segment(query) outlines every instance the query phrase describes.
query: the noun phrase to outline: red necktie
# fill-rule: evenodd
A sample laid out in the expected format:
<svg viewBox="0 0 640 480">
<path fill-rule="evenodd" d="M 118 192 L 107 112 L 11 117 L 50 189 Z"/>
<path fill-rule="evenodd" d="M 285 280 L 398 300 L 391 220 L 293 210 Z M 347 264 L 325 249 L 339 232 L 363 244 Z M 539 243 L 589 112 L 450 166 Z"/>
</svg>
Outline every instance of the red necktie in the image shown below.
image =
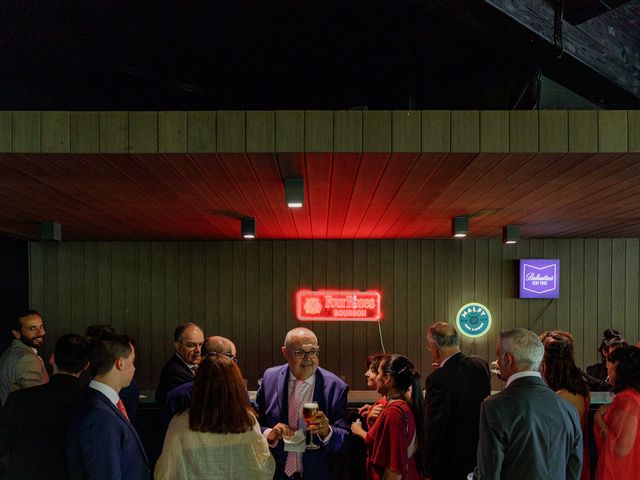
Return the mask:
<svg viewBox="0 0 640 480">
<path fill-rule="evenodd" d="M 120 398 L 117 403 L 117 407 L 124 417 L 129 421 L 129 419 L 124 404 Z"/>
</svg>

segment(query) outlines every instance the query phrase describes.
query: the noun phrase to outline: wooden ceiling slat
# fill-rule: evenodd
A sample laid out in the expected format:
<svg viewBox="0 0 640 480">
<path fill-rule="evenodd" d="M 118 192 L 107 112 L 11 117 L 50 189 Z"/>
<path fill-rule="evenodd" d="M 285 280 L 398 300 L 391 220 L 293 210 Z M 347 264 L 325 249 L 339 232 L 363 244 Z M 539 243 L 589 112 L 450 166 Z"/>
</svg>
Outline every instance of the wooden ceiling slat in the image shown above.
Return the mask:
<svg viewBox="0 0 640 480">
<path fill-rule="evenodd" d="M 149 179 L 149 188 L 155 188 L 157 201 L 166 209 L 158 220 L 172 230 L 172 238 L 176 238 L 176 230 L 171 227 L 178 224 L 189 225 L 187 235 L 205 234 L 209 232 L 221 231 L 224 235 L 229 233 L 229 229 L 221 229 L 217 224 L 216 217 L 229 226 L 238 222 L 231 222 L 230 216 L 224 208 L 219 212 L 220 203 L 208 200 L 211 188 L 208 181 L 198 163 L 192 156 L 180 154 L 166 154 L 164 155 L 140 155 L 135 157 L 139 164 L 147 170 Z M 214 156 L 206 156 L 205 163 L 216 164 L 216 170 L 224 171 L 218 166 L 218 159 Z M 237 238 L 239 233 L 235 235 L 227 238 Z M 236 233 L 240 230 L 236 225 Z M 159 184 L 161 188 L 153 186 Z M 178 238 L 184 238 L 181 234 Z"/>
<path fill-rule="evenodd" d="M 247 154 L 266 201 L 269 205 L 271 210 L 277 219 L 278 235 L 272 238 L 287 238 L 287 233 L 295 231 L 295 225 L 289 209 L 286 205 L 284 187 L 276 159 L 273 154 Z"/>
<path fill-rule="evenodd" d="M 392 154 L 391 161 L 393 166 L 398 162 L 404 162 L 411 163 L 411 167 L 407 170 L 407 174 L 400 185 L 396 193 L 389 203 L 387 208 L 383 211 L 374 227 L 369 235 L 372 238 L 383 238 L 392 226 L 393 227 L 399 219 L 407 220 L 405 213 L 411 206 L 415 204 L 416 199 L 441 163 L 437 161 L 425 161 L 425 158 L 417 154 L 396 154 Z"/>
<path fill-rule="evenodd" d="M 277 220 L 277 215 L 273 212 L 269 203 L 266 198 L 276 196 L 276 192 L 264 191 L 248 157 L 243 154 L 226 154 L 220 156 L 228 174 L 235 185 L 235 189 L 238 193 L 239 197 L 234 207 L 242 217 L 249 216 L 256 218 L 256 237 L 263 235 L 267 238 L 279 237 L 281 233 Z"/>
<path fill-rule="evenodd" d="M 389 159 L 390 154 L 365 154 L 361 154 L 360 165 L 353 189 L 349 206 L 344 222 L 340 238 L 358 238 L 357 233 L 366 211 L 379 182 L 383 171 Z"/>
<path fill-rule="evenodd" d="M 359 170 L 361 154 L 357 153 L 342 153 L 338 154 L 334 154 L 330 191 L 329 210 L 327 222 L 327 238 L 333 239 L 337 239 L 341 238 L 342 233 L 346 218 L 350 205 L 354 187 Z"/>
<path fill-rule="evenodd" d="M 412 154 L 394 154 L 390 156 L 386 166 L 374 191 L 366 209 L 356 235 L 357 238 L 373 238 L 375 226 L 378 225 L 381 218 L 392 206 L 393 202 L 419 156 Z"/>
<path fill-rule="evenodd" d="M 416 199 L 411 206 L 405 213 L 413 220 L 405 226 L 402 230 L 398 230 L 397 235 L 403 238 L 427 237 L 434 226 L 434 213 L 430 206 L 439 196 L 473 161 L 477 154 L 470 153 L 456 153 L 446 155 L 439 164 L 438 168 L 427 184 L 425 184 L 420 195 Z M 433 156 L 433 154 L 423 154 L 422 157 L 429 161 L 436 160 L 440 160 L 441 156 Z"/>
<path fill-rule="evenodd" d="M 305 180 L 305 189 L 307 193 L 306 197 L 308 200 L 307 208 L 311 222 L 311 238 L 327 238 L 327 228 L 330 202 L 331 184 L 333 161 L 332 154 L 328 153 L 322 154 L 317 153 L 312 155 L 305 155 L 305 162 L 306 171 Z"/>
</svg>

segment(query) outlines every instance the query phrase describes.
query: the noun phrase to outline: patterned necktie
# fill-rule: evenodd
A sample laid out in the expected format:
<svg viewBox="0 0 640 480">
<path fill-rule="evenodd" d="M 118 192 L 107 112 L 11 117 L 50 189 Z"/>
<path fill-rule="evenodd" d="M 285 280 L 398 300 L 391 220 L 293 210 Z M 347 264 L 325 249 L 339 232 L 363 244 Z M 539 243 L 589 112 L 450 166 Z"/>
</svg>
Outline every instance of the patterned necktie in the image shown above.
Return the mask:
<svg viewBox="0 0 640 480">
<path fill-rule="evenodd" d="M 288 422 L 289 426 L 293 431 L 298 429 L 300 414 L 300 391 L 303 381 L 296 380 L 294 386 L 293 390 L 289 399 Z M 288 477 L 292 475 L 299 470 L 298 467 L 298 454 L 294 452 L 288 452 L 285 465 L 285 473 Z"/>
<path fill-rule="evenodd" d="M 126 419 L 127 419 L 128 422 L 129 420 L 124 404 L 121 399 L 119 399 L 116 406 Z"/>
</svg>

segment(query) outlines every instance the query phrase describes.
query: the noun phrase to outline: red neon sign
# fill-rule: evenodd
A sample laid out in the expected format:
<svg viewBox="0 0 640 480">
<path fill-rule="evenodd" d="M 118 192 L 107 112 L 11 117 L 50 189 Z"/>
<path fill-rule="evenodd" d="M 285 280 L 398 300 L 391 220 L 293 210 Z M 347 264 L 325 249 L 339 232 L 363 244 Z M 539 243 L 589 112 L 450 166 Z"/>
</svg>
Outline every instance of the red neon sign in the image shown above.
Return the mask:
<svg viewBox="0 0 640 480">
<path fill-rule="evenodd" d="M 381 319 L 381 296 L 379 292 L 375 291 L 322 290 L 318 291 L 300 290 L 296 293 L 296 314 L 299 321 L 377 321 Z"/>
</svg>

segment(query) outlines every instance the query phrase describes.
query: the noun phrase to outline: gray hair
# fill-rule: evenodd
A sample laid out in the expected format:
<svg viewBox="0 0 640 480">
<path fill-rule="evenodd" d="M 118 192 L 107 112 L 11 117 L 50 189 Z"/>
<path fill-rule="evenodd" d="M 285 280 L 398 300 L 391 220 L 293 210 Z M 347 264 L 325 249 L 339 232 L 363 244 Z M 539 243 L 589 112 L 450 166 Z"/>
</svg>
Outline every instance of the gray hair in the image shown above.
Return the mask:
<svg viewBox="0 0 640 480">
<path fill-rule="evenodd" d="M 439 322 L 429 326 L 427 338 L 440 347 L 444 348 L 453 347 L 459 347 L 460 342 L 457 330 L 449 323 Z"/>
<path fill-rule="evenodd" d="M 500 350 L 503 357 L 508 352 L 514 357 L 517 367 L 521 370 L 537 371 L 544 356 L 544 347 L 537 334 L 526 329 L 516 328 L 500 332 Z"/>
</svg>

